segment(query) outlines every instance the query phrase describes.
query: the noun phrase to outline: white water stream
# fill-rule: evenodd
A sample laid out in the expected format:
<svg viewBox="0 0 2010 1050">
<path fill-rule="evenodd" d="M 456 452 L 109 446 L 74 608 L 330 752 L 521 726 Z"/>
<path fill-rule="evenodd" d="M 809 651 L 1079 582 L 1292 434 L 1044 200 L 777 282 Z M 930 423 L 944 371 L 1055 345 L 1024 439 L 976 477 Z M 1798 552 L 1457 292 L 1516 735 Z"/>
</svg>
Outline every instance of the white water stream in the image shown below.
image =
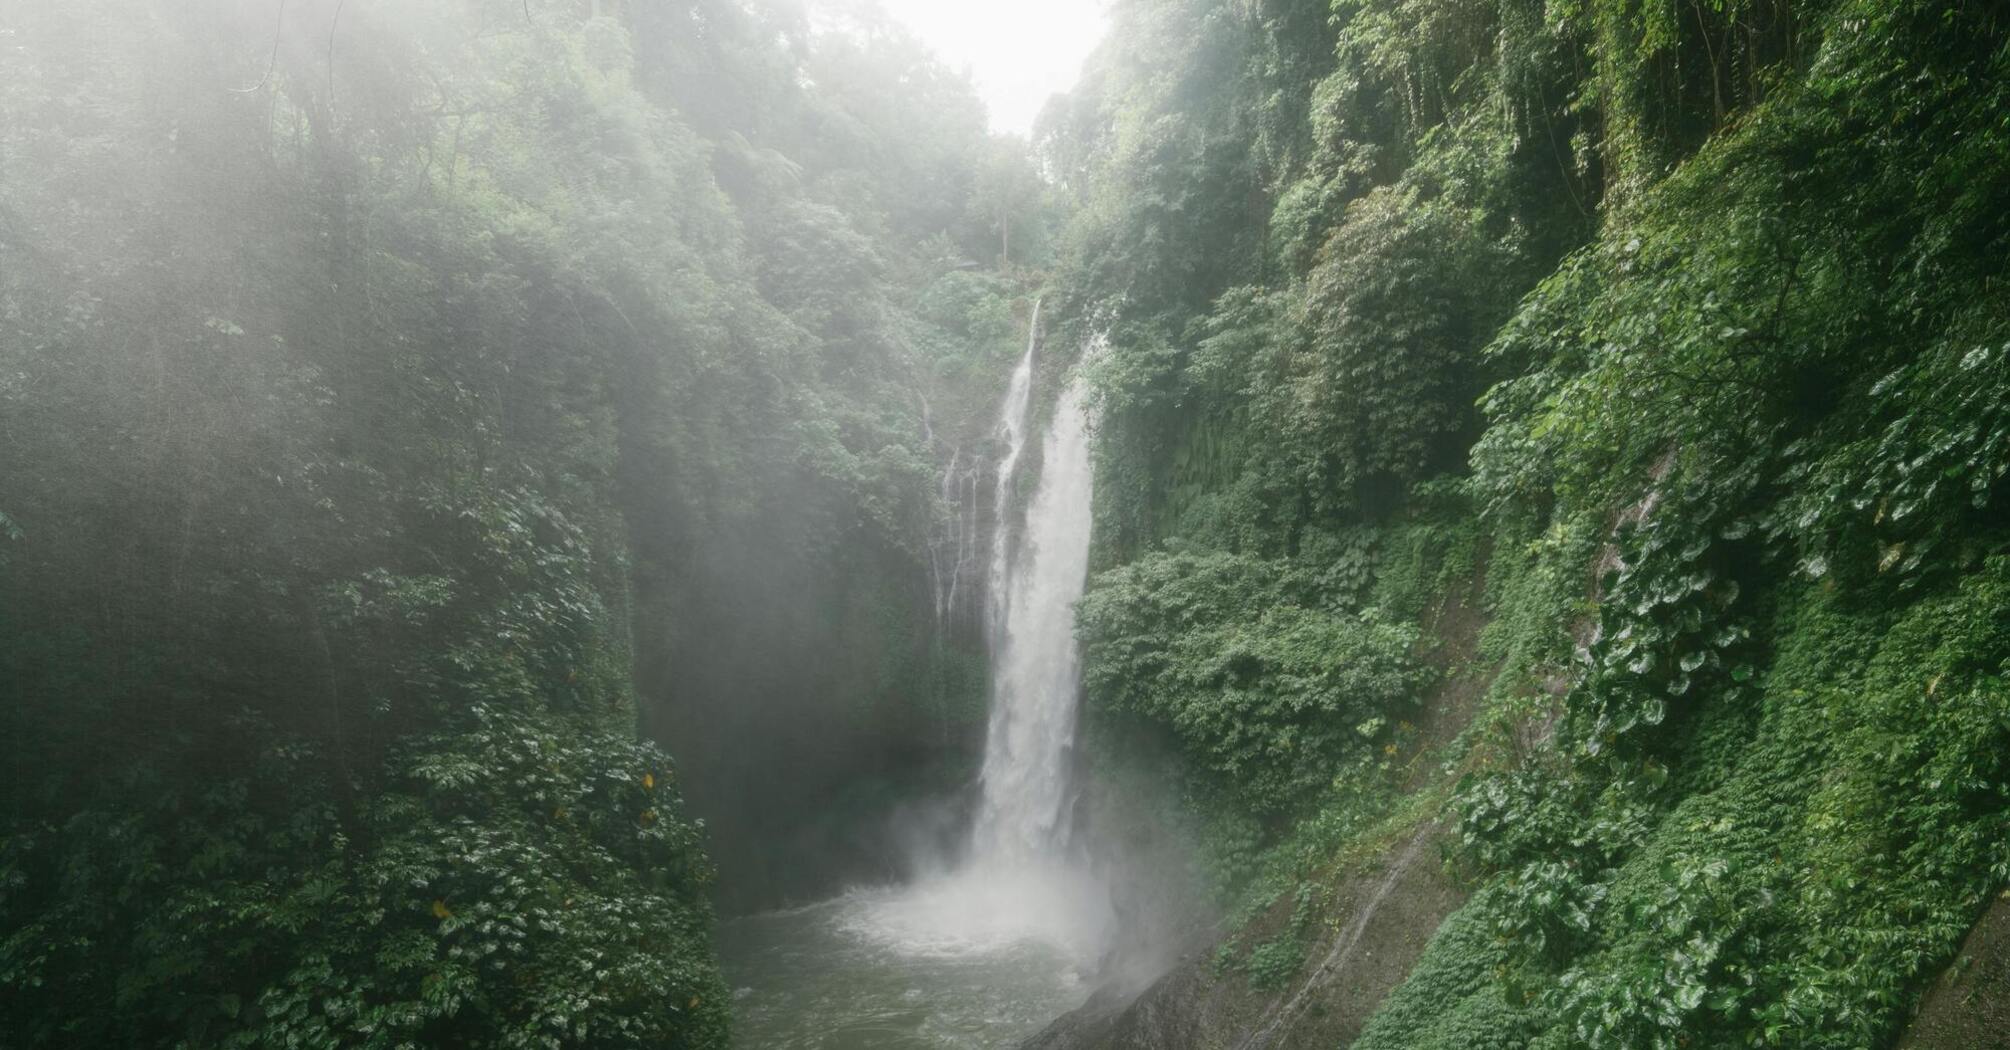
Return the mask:
<svg viewBox="0 0 2010 1050">
<path fill-rule="evenodd" d="M 1014 487 L 1027 436 L 1031 398 L 1032 373 L 1039 336 L 1041 301 L 1035 300 L 1026 348 L 1011 376 L 996 427 L 996 436 L 1003 448 L 996 469 L 992 507 L 991 553 L 987 578 L 986 627 L 995 665 L 1008 608 L 1014 547 L 1010 530 Z"/>
<path fill-rule="evenodd" d="M 1067 844 L 1072 792 L 1071 764 L 1076 725 L 1079 661 L 1074 635 L 1074 606 L 1083 593 L 1088 564 L 1093 478 L 1083 382 L 1079 377 L 1070 382 L 1057 403 L 1046 437 L 1040 481 L 1026 512 L 1024 540 L 1004 549 L 994 606 L 1003 609 L 993 631 L 993 694 L 982 777 L 982 797 L 973 835 L 971 863 L 973 867 L 1004 867 L 1058 858 Z M 1011 507 L 1001 506 L 999 536 L 1007 535 Z"/>
<path fill-rule="evenodd" d="M 1074 638 L 1074 606 L 1083 593 L 1088 569 L 1093 478 L 1086 388 L 1080 376 L 1072 377 L 1056 403 L 1041 442 L 1039 477 L 1018 530 L 1020 473 L 1028 445 L 1039 310 L 1036 302 L 1033 333 L 1009 384 L 996 427 L 1000 450 L 995 486 L 986 618 L 992 665 L 991 701 L 979 803 L 965 858 L 952 869 L 928 874 L 898 892 L 871 899 L 858 926 L 866 936 L 881 935 L 913 952 L 988 952 L 1031 941 L 1059 951 L 1075 969 L 1092 965 L 1111 936 L 1108 891 L 1069 857 L 1069 816 L 1074 800 L 1072 769 L 1079 687 L 1079 659 Z"/>
<path fill-rule="evenodd" d="M 1108 889 L 1069 855 L 1079 674 L 1073 610 L 1087 579 L 1093 477 L 1084 380 L 1073 376 L 1059 398 L 1042 439 L 1039 476 L 1017 531 L 1019 474 L 1028 442 L 1039 311 L 1035 304 L 1032 334 L 1001 405 L 986 614 L 992 659 L 992 697 L 978 808 L 965 857 L 951 868 L 922 875 L 906 886 L 860 890 L 811 908 L 745 920 L 724 932 L 727 962 L 750 979 L 741 993 L 741 1044 L 769 1048 L 905 1047 L 940 1048 L 1008 1045 L 1086 998 L 1093 969 L 1114 933 Z"/>
</svg>

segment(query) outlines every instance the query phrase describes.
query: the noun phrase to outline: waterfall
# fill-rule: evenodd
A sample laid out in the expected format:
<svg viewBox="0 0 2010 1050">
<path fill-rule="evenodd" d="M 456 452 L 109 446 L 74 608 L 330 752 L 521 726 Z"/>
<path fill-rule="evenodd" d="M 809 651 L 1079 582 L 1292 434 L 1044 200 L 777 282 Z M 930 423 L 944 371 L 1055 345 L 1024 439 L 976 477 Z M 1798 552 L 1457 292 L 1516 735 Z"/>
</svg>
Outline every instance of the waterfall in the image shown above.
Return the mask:
<svg viewBox="0 0 2010 1050">
<path fill-rule="evenodd" d="M 996 658 L 1004 625 L 1013 547 L 1010 528 L 1013 486 L 1025 444 L 1030 404 L 1032 370 L 1038 341 L 1042 300 L 1035 298 L 1026 348 L 1010 379 L 996 431 L 1003 447 L 996 470 L 992 510 L 991 553 L 987 583 L 986 629 Z"/>
<path fill-rule="evenodd" d="M 978 470 L 974 463 L 965 459 L 961 445 L 952 447 L 949 462 L 941 477 L 937 497 L 947 519 L 938 521 L 929 544 L 930 570 L 934 593 L 934 616 L 938 636 L 945 635 L 954 628 L 965 577 L 969 575 L 974 554 L 979 544 L 975 490 Z M 931 430 L 926 440 L 932 448 L 935 440 Z"/>
<path fill-rule="evenodd" d="M 1045 435 L 1040 479 L 1025 517 L 1024 536 L 1012 543 L 1003 509 L 993 541 L 993 665 L 991 711 L 982 774 L 982 796 L 971 842 L 976 863 L 1013 863 L 1055 855 L 1066 842 L 1071 797 L 1069 764 L 1075 735 L 1080 665 L 1073 631 L 1074 609 L 1086 582 L 1091 523 L 1092 475 L 1085 385 L 1078 375 L 1064 389 Z M 1016 463 L 1018 449 L 1008 451 L 1008 462 Z"/>
<path fill-rule="evenodd" d="M 1078 376 L 1068 382 L 1043 436 L 1040 474 L 1020 530 L 1015 530 L 1012 496 L 1027 439 L 1039 308 L 1035 304 L 1033 333 L 1012 378 L 999 416 L 985 620 L 992 658 L 991 709 L 981 779 L 981 796 L 966 855 L 954 867 L 926 869 L 906 887 L 859 891 L 850 897 L 840 925 L 854 935 L 907 956 L 972 958 L 1038 943 L 1057 949 L 1070 965 L 1086 973 L 1107 948 L 1115 924 L 1107 886 L 1066 852 L 1073 793 L 1070 773 L 1079 687 L 1073 609 L 1086 583 L 1090 532 L 1091 471 L 1086 386 Z M 968 485 L 958 512 L 975 507 L 974 457 L 963 457 L 959 485 Z"/>
</svg>

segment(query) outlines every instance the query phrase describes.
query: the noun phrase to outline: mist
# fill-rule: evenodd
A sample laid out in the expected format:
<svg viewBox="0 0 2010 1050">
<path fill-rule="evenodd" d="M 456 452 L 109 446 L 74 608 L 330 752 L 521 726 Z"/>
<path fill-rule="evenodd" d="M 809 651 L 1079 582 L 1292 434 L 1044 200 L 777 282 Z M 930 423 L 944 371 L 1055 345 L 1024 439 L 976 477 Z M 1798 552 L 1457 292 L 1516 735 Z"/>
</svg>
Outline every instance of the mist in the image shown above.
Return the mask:
<svg viewBox="0 0 2010 1050">
<path fill-rule="evenodd" d="M 13 5 L 0 18 L 0 338 L 0 484 L 9 809 L 7 915 L 11 1029 L 32 1044 L 353 1038 L 365 1027 L 421 1042 L 487 1043 L 579 1024 L 651 1045 L 708 1045 L 725 1031 L 732 994 L 712 957 L 712 920 L 914 876 L 922 853 L 964 850 L 989 711 L 988 641 L 963 610 L 937 611 L 929 555 L 954 508 L 939 495 L 950 459 L 990 479 L 995 402 L 1032 336 L 1033 308 L 1065 209 L 1023 139 L 995 137 L 976 91 L 904 28 L 868 6 L 810 16 L 795 4 L 206 2 Z M 637 961 L 588 979 L 608 952 Z"/>
<path fill-rule="evenodd" d="M 1087 1050 L 1994 1046 L 2010 1021 L 2010 318 L 2002 294 L 2010 245 L 2010 21 L 1993 5 L 1917 0 L 1644 4 L 1629 0 L 1153 0 L 1019 5 L 884 0 L 0 0 L 0 1046 Z"/>
</svg>

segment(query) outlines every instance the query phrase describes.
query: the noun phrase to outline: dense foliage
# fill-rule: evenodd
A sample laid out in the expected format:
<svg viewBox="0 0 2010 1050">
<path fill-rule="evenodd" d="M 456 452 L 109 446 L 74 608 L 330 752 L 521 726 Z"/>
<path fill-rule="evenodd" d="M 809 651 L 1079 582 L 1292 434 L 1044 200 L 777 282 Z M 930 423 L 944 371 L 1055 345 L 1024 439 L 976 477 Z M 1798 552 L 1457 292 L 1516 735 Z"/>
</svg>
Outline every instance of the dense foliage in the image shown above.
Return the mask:
<svg viewBox="0 0 2010 1050">
<path fill-rule="evenodd" d="M 1085 685 L 1108 709 L 1170 726 L 1194 765 L 1253 812 L 1267 814 L 1285 810 L 1317 793 L 1349 759 L 1363 752 L 1414 695 L 1420 676 L 1411 659 L 1416 630 L 1368 615 L 1295 604 L 1270 566 L 1229 554 L 1201 556 L 1153 554 L 1106 574 L 1077 612 L 1089 672 Z"/>
<path fill-rule="evenodd" d="M 959 762 L 979 724 L 969 677 L 932 641 L 925 551 L 938 507 L 931 435 L 954 434 L 1023 338 L 1020 265 L 1043 253 L 1048 201 L 1020 146 L 990 136 L 970 87 L 869 12 L 810 25 L 799 9 L 730 3 L 86 2 L 0 12 L 0 729 L 8 803 L 0 824 L 0 1042 L 76 1046 L 720 1046 L 729 1003 L 709 951 L 712 898 L 751 904 L 838 878 L 859 860 L 800 834 L 823 821 L 833 842 L 856 831 L 832 798 L 848 787 L 869 796 L 887 767 Z"/>
<path fill-rule="evenodd" d="M 877 862 L 869 831 L 894 798 L 966 779 L 983 696 L 981 630 L 944 621 L 942 554 L 946 460 L 974 492 L 998 388 L 1041 290 L 1057 346 L 1099 344 L 1095 577 L 1079 609 L 1094 816 L 1149 812 L 1102 838 L 1154 859 L 1162 826 L 1191 835 L 1228 925 L 1218 978 L 1284 989 L 1374 858 L 1439 839 L 1467 897 L 1359 1037 L 1364 1049 L 1889 1046 L 1974 919 L 2010 882 L 2010 87 L 2010 14 L 1970 0 L 1118 0 L 1110 40 L 1026 145 L 989 135 L 972 89 L 867 6 L 700 1 L 80 0 L 0 12 L 0 782 L 0 1032 L 31 1046 L 722 1046 L 730 1002 L 709 951 L 712 911 L 811 893 Z"/>
<path fill-rule="evenodd" d="M 1120 3 L 1117 30 L 1079 92 L 1046 115 L 1041 144 L 1083 208 L 1065 240 L 1061 274 L 1082 325 L 1104 328 L 1097 578 L 1082 608 L 1092 748 L 1179 784 L 1209 852 L 1245 858 L 1214 869 L 1259 943 L 1232 937 L 1222 956 L 1268 987 L 1297 967 L 1308 903 L 1405 820 L 1442 819 L 1471 896 L 1361 1039 L 1366 1047 L 1870 1046 L 1890 1043 L 1922 988 L 2010 874 L 2010 710 L 2006 564 L 2010 310 L 2004 308 L 2010 23 L 1990 5 L 1933 2 L 1679 3 L 1379 0 Z M 1364 652 L 1360 625 L 1435 627 L 1477 585 L 1490 621 L 1464 674 L 1487 682 L 1478 715 L 1430 709 L 1458 691 L 1399 678 L 1331 703 L 1310 683 L 1373 675 L 1405 647 Z M 1381 774 L 1333 748 L 1367 713 L 1474 721 L 1452 746 Z"/>
</svg>

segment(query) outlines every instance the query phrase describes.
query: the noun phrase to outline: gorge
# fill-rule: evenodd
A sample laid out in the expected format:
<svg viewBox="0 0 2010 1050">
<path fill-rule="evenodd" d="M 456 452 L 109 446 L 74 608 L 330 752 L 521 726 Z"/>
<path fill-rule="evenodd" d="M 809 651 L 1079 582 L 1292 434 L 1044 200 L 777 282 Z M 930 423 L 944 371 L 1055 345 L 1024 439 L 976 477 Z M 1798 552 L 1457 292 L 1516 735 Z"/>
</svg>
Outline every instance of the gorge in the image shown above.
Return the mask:
<svg viewBox="0 0 2010 1050">
<path fill-rule="evenodd" d="M 1975 0 L 1114 0 L 1083 13 L 946 0 L 73 0 L 0 7 L 0 1046 L 759 1050 L 2005 1050 L 2010 1011 L 2010 12 Z M 1041 79 L 1059 53 L 1090 55 L 1071 82 Z"/>
</svg>

